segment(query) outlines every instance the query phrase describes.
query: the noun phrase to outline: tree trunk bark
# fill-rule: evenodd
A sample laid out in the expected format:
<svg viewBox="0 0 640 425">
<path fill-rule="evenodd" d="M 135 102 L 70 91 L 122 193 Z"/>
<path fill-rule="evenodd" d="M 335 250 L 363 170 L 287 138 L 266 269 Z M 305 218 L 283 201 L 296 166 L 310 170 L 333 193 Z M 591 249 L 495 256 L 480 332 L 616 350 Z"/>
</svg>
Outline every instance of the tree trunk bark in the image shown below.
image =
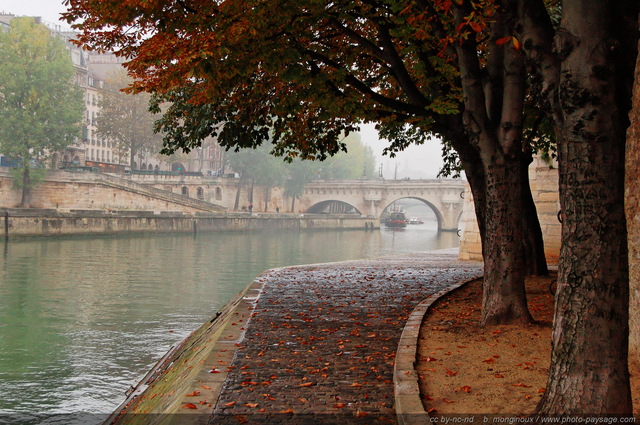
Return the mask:
<svg viewBox="0 0 640 425">
<path fill-rule="evenodd" d="M 514 161 L 495 155 L 491 162 L 485 166 L 486 195 L 485 228 L 485 241 L 483 245 L 484 267 L 485 273 L 484 280 L 481 325 L 491 325 L 513 323 L 529 323 L 533 320 L 529 312 L 524 283 L 523 230 L 522 185 L 521 178 L 520 161 Z"/>
<path fill-rule="evenodd" d="M 28 162 L 24 169 L 23 175 L 21 204 L 19 205 L 23 208 L 30 208 L 31 204 L 31 185 L 30 170 Z"/>
<path fill-rule="evenodd" d="M 626 225 L 624 211 L 624 170 L 625 148 L 634 64 L 638 37 L 638 1 L 578 0 L 564 3 L 561 27 L 556 39 L 556 45 L 566 56 L 561 64 L 557 110 L 555 116 L 557 131 L 560 184 L 560 202 L 563 215 L 562 238 L 552 346 L 552 355 L 547 388 L 537 410 L 540 414 L 632 414 L 627 358 L 628 350 L 628 261 Z"/>
</svg>

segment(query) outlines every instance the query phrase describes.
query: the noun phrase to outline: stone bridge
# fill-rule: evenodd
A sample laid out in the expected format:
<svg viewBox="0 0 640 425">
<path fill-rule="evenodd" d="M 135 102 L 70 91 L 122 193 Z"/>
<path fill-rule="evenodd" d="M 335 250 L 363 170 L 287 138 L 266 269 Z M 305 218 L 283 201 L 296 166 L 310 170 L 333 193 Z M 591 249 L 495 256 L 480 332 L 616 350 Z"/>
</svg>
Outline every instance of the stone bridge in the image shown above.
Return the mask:
<svg viewBox="0 0 640 425">
<path fill-rule="evenodd" d="M 363 180 L 341 181 L 317 181 L 307 184 L 304 194 L 298 202 L 299 208 L 306 212 L 334 212 L 339 213 L 348 212 L 341 208 L 341 203 L 351 206 L 356 213 L 380 218 L 385 209 L 396 201 L 405 198 L 417 199 L 423 202 L 433 210 L 437 218 L 439 229 L 445 231 L 457 231 L 463 204 L 463 197 L 465 182 L 457 179 L 432 179 L 430 180 Z"/>
<path fill-rule="evenodd" d="M 338 214 L 353 213 L 380 219 L 385 209 L 396 201 L 405 198 L 417 199 L 423 202 L 433 210 L 437 218 L 439 229 L 445 231 L 457 231 L 463 204 L 464 181 L 457 179 L 402 180 L 348 180 L 340 181 L 318 180 L 308 183 L 302 196 L 295 200 L 286 197 L 282 188 L 266 188 L 258 183 L 244 182 L 237 178 L 224 177 L 155 175 L 151 173 L 147 175 L 131 175 L 126 178 L 140 184 L 198 199 L 224 208 L 230 211 L 253 203 L 254 212 L 275 212 L 276 208 L 282 213 L 331 213 Z"/>
</svg>

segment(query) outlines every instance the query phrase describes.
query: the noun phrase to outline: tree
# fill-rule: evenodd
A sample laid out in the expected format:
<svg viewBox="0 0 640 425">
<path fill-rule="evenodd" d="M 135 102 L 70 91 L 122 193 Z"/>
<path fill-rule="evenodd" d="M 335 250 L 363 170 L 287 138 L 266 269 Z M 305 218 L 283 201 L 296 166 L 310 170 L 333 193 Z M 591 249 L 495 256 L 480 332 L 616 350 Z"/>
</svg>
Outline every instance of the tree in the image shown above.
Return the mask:
<svg viewBox="0 0 640 425">
<path fill-rule="evenodd" d="M 629 126 L 634 68 L 638 51 L 638 2 L 633 0 L 614 2 L 599 0 L 567 0 L 562 2 L 562 16 L 559 26 L 554 26 L 542 1 L 513 0 L 508 2 L 520 30 L 518 36 L 536 68 L 545 107 L 552 111 L 558 146 L 560 197 L 563 226 L 553 337 L 552 359 L 547 389 L 538 407 L 539 412 L 545 414 L 632 414 L 627 357 L 629 292 L 627 238 L 624 210 L 624 171 L 626 131 Z"/>
<path fill-rule="evenodd" d="M 72 81 L 75 71 L 69 54 L 61 40 L 52 37 L 49 31 L 45 26 L 38 24 L 31 18 L 14 18 L 8 31 L 0 31 L 0 117 L 0 152 L 16 161 L 21 179 L 22 194 L 21 207 L 30 207 L 31 190 L 35 182 L 33 177 L 34 167 L 39 166 L 47 156 L 60 151 L 74 142 L 74 138 L 80 135 L 80 124 L 83 112 L 83 103 L 82 94 Z"/>
<path fill-rule="evenodd" d="M 106 82 L 106 87 L 99 103 L 101 110 L 97 120 L 97 132 L 101 137 L 114 143 L 121 159 L 129 155 L 131 169 L 136 169 L 145 160 L 156 154 L 160 149 L 162 137 L 154 132 L 155 117 L 149 111 L 150 94 L 142 93 L 136 95 L 128 94 L 122 91 L 131 81 L 125 70 L 117 70 L 110 74 Z"/>
<path fill-rule="evenodd" d="M 340 152 L 322 162 L 322 171 L 320 177 L 326 179 L 350 179 L 373 178 L 375 170 L 375 158 L 371 148 L 362 144 L 359 133 L 353 133 L 345 138 L 344 142 L 348 153 Z"/>
<path fill-rule="evenodd" d="M 391 141 L 390 152 L 400 150 L 412 143 L 423 143 L 430 133 L 437 133 L 455 149 L 471 185 L 482 239 L 486 273 L 482 321 L 488 324 L 531 320 L 525 296 L 523 267 L 524 193 L 528 188 L 522 178 L 522 106 L 525 93 L 524 57 L 509 43 L 496 43 L 510 38 L 512 28 L 503 11 L 489 1 L 445 1 L 391 2 L 383 0 L 326 2 L 311 0 L 301 3 L 229 1 L 221 3 L 198 1 L 176 1 L 159 8 L 154 2 L 128 4 L 84 1 L 73 2 L 67 19 L 83 19 L 81 40 L 91 46 L 115 50 L 132 59 L 126 66 L 136 79 L 131 90 L 155 92 L 156 111 L 162 102 L 170 102 L 157 127 L 167 133 L 164 152 L 170 153 L 179 148 L 190 149 L 212 134 L 225 146 L 253 147 L 272 140 L 274 154 L 322 160 L 346 148 L 341 136 L 356 130 L 361 122 L 375 121 L 380 134 Z"/>
</svg>

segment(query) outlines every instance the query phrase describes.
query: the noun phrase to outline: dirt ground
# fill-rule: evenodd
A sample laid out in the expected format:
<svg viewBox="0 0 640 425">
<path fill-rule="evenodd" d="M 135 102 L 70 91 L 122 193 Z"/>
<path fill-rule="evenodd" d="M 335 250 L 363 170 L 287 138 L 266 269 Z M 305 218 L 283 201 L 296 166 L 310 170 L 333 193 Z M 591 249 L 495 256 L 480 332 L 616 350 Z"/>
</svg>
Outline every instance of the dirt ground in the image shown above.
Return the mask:
<svg viewBox="0 0 640 425">
<path fill-rule="evenodd" d="M 417 369 L 420 379 L 420 388 L 425 409 L 431 413 L 448 414 L 466 414 L 475 413 L 525 415 L 532 414 L 545 389 L 551 348 L 551 328 L 553 313 L 553 299 L 549 287 L 556 276 L 527 279 L 527 288 L 530 310 L 538 323 L 525 326 L 499 326 L 484 328 L 478 326 L 481 304 L 481 280 L 474 281 L 440 299 L 429 311 L 421 328 Z M 635 416 L 640 415 L 640 386 L 639 365 L 630 365 Z"/>
</svg>

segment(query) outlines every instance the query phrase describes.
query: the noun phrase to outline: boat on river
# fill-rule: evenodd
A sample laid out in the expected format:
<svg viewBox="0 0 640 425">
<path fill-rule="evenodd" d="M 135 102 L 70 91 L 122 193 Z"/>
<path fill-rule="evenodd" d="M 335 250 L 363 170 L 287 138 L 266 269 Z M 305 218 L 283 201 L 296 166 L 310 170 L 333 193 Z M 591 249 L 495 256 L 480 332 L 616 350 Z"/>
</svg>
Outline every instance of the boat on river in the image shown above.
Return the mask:
<svg viewBox="0 0 640 425">
<path fill-rule="evenodd" d="M 407 222 L 407 224 L 424 224 L 424 221 L 420 220 L 418 217 L 414 216 L 411 216 Z"/>
<path fill-rule="evenodd" d="M 389 214 L 389 215 L 385 220 L 385 226 L 391 228 L 402 228 L 406 227 L 407 223 L 406 217 L 403 212 L 394 212 Z"/>
</svg>

